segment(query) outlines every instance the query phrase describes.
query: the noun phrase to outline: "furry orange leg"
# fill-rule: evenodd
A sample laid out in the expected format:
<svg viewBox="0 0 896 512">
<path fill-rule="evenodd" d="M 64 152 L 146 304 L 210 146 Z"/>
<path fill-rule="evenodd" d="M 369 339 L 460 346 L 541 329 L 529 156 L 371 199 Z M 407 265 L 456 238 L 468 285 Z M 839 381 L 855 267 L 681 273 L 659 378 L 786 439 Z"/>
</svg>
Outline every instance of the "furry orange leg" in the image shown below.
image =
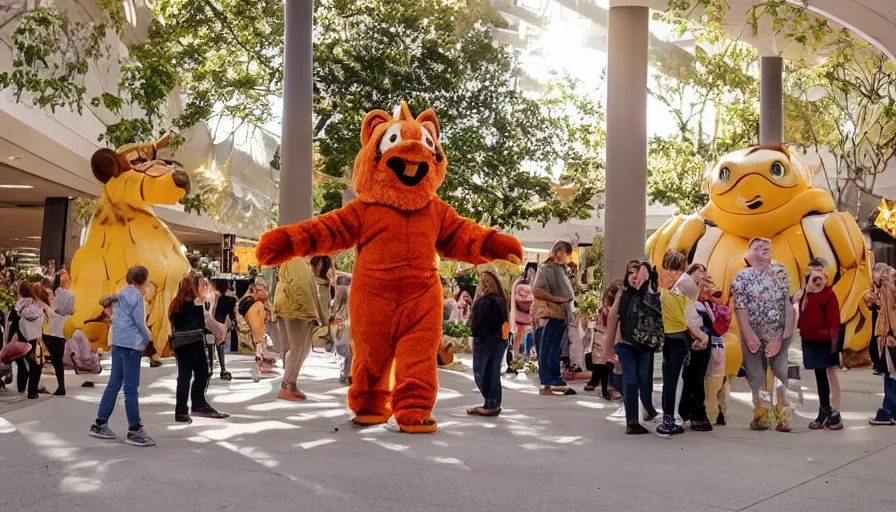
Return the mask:
<svg viewBox="0 0 896 512">
<path fill-rule="evenodd" d="M 395 378 L 396 382 L 392 395 L 392 406 L 396 420 L 402 431 L 410 433 L 432 433 L 438 430 L 437 423 L 432 414 L 438 391 L 437 365 L 436 356 L 441 340 L 442 305 L 441 286 L 435 285 L 418 297 L 410 299 L 400 306 L 396 331 L 395 366 Z"/>
<path fill-rule="evenodd" d="M 353 286 L 349 307 L 352 320 L 353 353 L 352 376 L 352 384 L 348 392 L 348 408 L 356 413 L 355 423 L 368 425 L 384 423 L 393 415 L 390 403 L 391 393 L 391 377 L 393 360 L 392 319 L 396 313 L 394 304 L 368 292 L 362 286 Z"/>
</svg>

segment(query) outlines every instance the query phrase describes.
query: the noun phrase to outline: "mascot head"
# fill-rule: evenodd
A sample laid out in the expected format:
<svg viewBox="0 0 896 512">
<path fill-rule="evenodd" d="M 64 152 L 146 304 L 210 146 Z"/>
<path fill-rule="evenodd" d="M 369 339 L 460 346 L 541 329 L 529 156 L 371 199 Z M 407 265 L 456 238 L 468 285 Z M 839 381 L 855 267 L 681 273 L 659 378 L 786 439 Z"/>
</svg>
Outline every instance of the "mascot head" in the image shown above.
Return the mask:
<svg viewBox="0 0 896 512">
<path fill-rule="evenodd" d="M 436 191 L 445 179 L 447 160 L 439 142 L 440 130 L 435 113 L 429 108 L 414 119 L 406 103 L 402 101 L 398 118 L 394 119 L 385 111 L 375 110 L 368 113 L 362 123 L 361 136 L 362 148 L 356 158 L 353 170 L 353 188 L 361 202 L 381 204 L 405 211 L 419 210 L 435 197 Z"/>
<path fill-rule="evenodd" d="M 95 152 L 91 159 L 91 166 L 95 177 L 105 185 L 105 198 L 114 205 L 122 208 L 149 211 L 147 204 L 175 204 L 190 191 L 190 179 L 180 162 L 158 158 L 158 150 L 168 145 L 170 136 L 166 135 L 157 141 L 124 145 L 117 150 L 103 148 Z M 151 181 L 153 186 L 147 186 L 146 180 Z"/>
<path fill-rule="evenodd" d="M 726 154 L 706 177 L 705 186 L 711 202 L 722 211 L 733 214 L 759 214 L 771 212 L 787 203 L 801 193 L 813 188 L 813 172 L 784 146 L 756 146 Z"/>
</svg>

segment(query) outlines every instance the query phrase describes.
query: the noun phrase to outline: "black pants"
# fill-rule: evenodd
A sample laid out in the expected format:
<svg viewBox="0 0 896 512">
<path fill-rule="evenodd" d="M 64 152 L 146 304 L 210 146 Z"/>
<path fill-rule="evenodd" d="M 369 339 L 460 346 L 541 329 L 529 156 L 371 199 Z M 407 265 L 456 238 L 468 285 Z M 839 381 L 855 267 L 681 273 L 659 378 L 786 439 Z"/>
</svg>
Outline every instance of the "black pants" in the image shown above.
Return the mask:
<svg viewBox="0 0 896 512">
<path fill-rule="evenodd" d="M 54 368 L 57 382 L 57 391 L 65 391 L 64 347 L 66 342 L 65 338 L 44 335 L 43 340 L 51 358 L 51 362 Z"/>
<path fill-rule="evenodd" d="M 596 388 L 599 386 L 601 387 L 601 393 L 605 398 L 609 397 L 608 387 L 609 383 L 609 375 L 612 368 L 607 364 L 595 364 L 591 363 L 591 359 L 592 355 L 590 354 L 585 354 L 586 366 L 591 366 L 592 375 L 587 385 Z"/>
<path fill-rule="evenodd" d="M 210 407 L 205 396 L 209 380 L 209 370 L 205 350 L 205 344 L 200 341 L 179 347 L 174 350 L 178 371 L 176 393 L 176 402 L 175 415 L 188 415 L 187 400 L 189 394 L 193 411 L 201 411 L 206 410 Z"/>
<path fill-rule="evenodd" d="M 209 373 L 212 374 L 214 367 L 213 365 L 215 352 L 217 352 L 220 368 L 221 373 L 226 372 L 225 359 L 225 349 L 224 347 L 225 343 L 221 343 L 219 344 L 211 345 L 207 345 L 208 355 Z"/>
<path fill-rule="evenodd" d="M 827 372 L 827 369 L 814 369 L 818 392 L 820 406 L 823 410 L 828 411 L 831 409 L 830 394 L 831 394 L 830 385 Z"/>
<path fill-rule="evenodd" d="M 711 354 L 710 348 L 700 350 L 690 350 L 690 361 L 683 369 L 683 388 L 679 406 L 679 413 L 684 421 L 707 421 L 705 402 L 705 378 Z"/>
<path fill-rule="evenodd" d="M 32 347 L 31 351 L 26 355 L 15 360 L 18 369 L 17 374 L 17 388 L 20 393 L 27 391 L 27 396 L 37 396 L 42 372 L 43 366 L 38 364 L 32 359 L 36 342 L 36 340 L 29 342 Z"/>
<path fill-rule="evenodd" d="M 674 423 L 677 386 L 678 382 L 681 377 L 684 360 L 688 353 L 689 339 L 686 332 L 666 335 L 663 348 L 663 378 L 662 399 L 663 417 L 665 423 Z"/>
</svg>

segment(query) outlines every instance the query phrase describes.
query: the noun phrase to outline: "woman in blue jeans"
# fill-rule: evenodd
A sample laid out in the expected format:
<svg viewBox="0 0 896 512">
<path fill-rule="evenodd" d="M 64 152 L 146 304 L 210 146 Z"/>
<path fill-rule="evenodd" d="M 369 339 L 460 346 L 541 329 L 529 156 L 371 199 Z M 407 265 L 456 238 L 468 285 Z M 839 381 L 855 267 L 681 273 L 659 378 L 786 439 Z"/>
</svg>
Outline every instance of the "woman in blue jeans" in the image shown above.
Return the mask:
<svg viewBox="0 0 896 512">
<path fill-rule="evenodd" d="M 575 394 L 561 377 L 560 360 L 563 338 L 569 322 L 575 321 L 572 309 L 572 302 L 575 297 L 572 285 L 566 273 L 565 265 L 572 252 L 572 244 L 562 240 L 554 244 L 549 258 L 539 269 L 532 289 L 534 298 L 547 304 L 545 310 L 539 314 L 546 315 L 547 323 L 542 331 L 541 343 L 538 348 L 539 374 L 541 386 L 540 393 L 548 395 L 553 394 L 553 388 L 562 388 L 566 394 Z"/>
<path fill-rule="evenodd" d="M 880 269 L 880 282 L 878 294 L 875 300 L 879 303 L 880 310 L 876 332 L 880 333 L 878 349 L 879 359 L 879 368 L 883 376 L 884 390 L 883 402 L 874 417 L 869 418 L 869 423 L 874 426 L 896 426 L 896 364 L 896 341 L 891 333 L 896 332 L 896 270 L 890 267 Z"/>
<path fill-rule="evenodd" d="M 480 283 L 471 313 L 471 326 L 473 337 L 473 368 L 475 381 L 484 399 L 484 406 L 467 408 L 466 414 L 491 417 L 499 415 L 501 411 L 502 389 L 500 380 L 502 360 L 507 346 L 508 324 L 508 308 L 503 289 L 496 275 L 488 271 L 480 273 Z"/>
<path fill-rule="evenodd" d="M 652 402 L 653 353 L 622 339 L 620 333 L 626 330 L 627 322 L 633 321 L 625 315 L 620 313 L 628 310 L 628 306 L 637 295 L 645 293 L 649 286 L 656 283 L 657 275 L 648 262 L 633 260 L 627 264 L 623 291 L 619 300 L 615 301 L 608 315 L 606 351 L 612 350 L 613 346 L 622 366 L 623 400 L 626 416 L 626 434 L 633 435 L 646 434 L 650 432 L 640 423 L 638 405 L 639 397 L 647 413 L 647 420 L 653 420 L 658 414 Z"/>
</svg>

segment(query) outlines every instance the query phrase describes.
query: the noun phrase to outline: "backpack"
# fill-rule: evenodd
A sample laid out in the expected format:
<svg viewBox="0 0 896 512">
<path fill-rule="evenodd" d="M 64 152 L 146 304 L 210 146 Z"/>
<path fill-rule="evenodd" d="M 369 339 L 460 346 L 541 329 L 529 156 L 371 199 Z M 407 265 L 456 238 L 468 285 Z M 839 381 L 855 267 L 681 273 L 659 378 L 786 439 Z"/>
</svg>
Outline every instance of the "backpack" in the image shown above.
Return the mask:
<svg viewBox="0 0 896 512">
<path fill-rule="evenodd" d="M 660 295 L 651 285 L 644 293 L 636 293 L 631 295 L 626 311 L 625 318 L 629 320 L 623 324 L 622 333 L 623 339 L 635 345 L 653 352 L 658 352 L 663 349 L 664 331 Z"/>
<path fill-rule="evenodd" d="M 730 328 L 730 325 L 732 321 L 732 312 L 728 306 L 719 304 L 720 305 L 713 305 L 713 312 L 716 319 L 712 322 L 713 330 L 721 336 L 725 335 Z"/>
</svg>

